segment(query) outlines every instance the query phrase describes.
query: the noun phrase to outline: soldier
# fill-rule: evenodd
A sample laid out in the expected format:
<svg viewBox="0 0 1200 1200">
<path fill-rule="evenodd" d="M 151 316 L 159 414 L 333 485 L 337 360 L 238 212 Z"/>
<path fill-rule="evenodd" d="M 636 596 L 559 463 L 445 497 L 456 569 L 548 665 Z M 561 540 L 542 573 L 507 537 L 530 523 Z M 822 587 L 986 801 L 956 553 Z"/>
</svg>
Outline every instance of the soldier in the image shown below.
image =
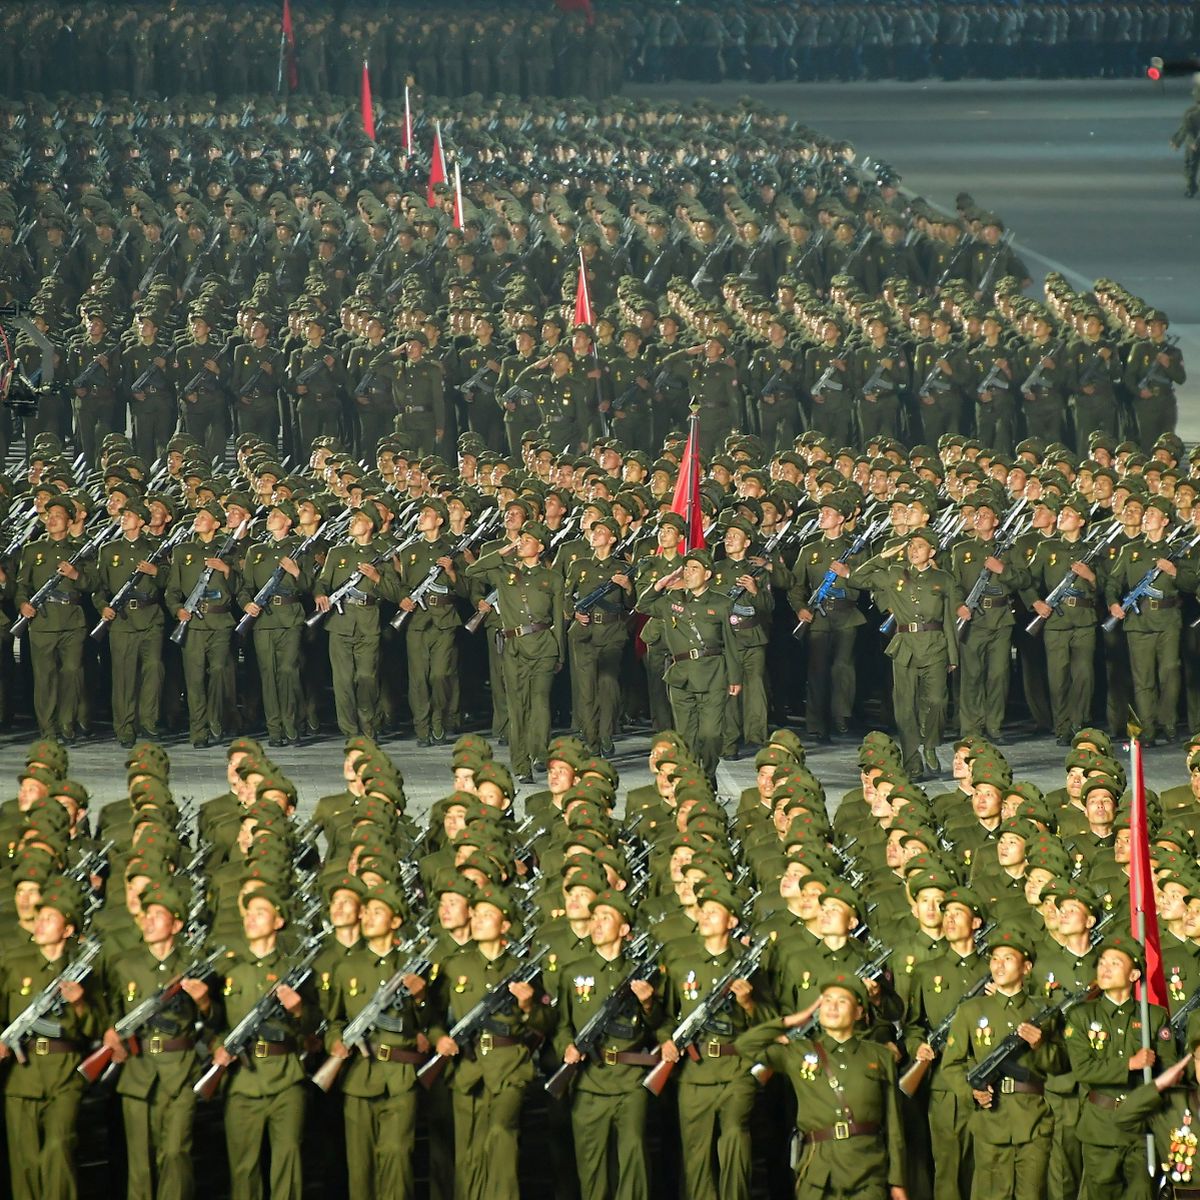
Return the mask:
<svg viewBox="0 0 1200 1200">
<path fill-rule="evenodd" d="M 570 352 L 559 344 L 548 354 L 536 360 L 517 374 L 515 383 L 533 392 L 540 414 L 539 432 L 553 447 L 583 450 L 589 420 L 585 390 L 573 373 L 573 363 Z M 544 374 L 549 367 L 549 375 Z"/>
<path fill-rule="evenodd" d="M 966 351 L 952 340 L 953 321 L 949 314 L 939 309 L 932 317 L 932 339 L 917 346 L 913 358 L 913 385 L 920 404 L 921 422 L 925 441 L 936 446 L 940 437 L 954 431 L 961 421 L 963 391 L 970 377 Z"/>
<path fill-rule="evenodd" d="M 1117 387 L 1121 384 L 1122 370 L 1120 357 L 1114 345 L 1103 337 L 1104 327 L 1102 311 L 1090 308 L 1084 313 L 1082 335 L 1068 350 L 1071 372 L 1070 389 L 1073 409 L 1077 452 L 1083 455 L 1088 451 L 1090 437 L 1097 431 L 1114 438 L 1117 431 L 1118 407 Z"/>
<path fill-rule="evenodd" d="M 864 443 L 882 435 L 895 438 L 900 436 L 903 395 L 909 385 L 909 364 L 906 351 L 890 339 L 888 327 L 881 311 L 873 309 L 867 315 L 866 330 L 869 342 L 855 352 L 852 362 L 852 372 L 857 382 L 859 431 Z"/>
<path fill-rule="evenodd" d="M 832 315 L 823 320 L 820 327 L 821 342 L 806 352 L 804 370 L 804 385 L 811 401 L 810 422 L 813 430 L 829 438 L 835 447 L 852 443 L 853 411 L 849 350 L 843 341 L 844 330 L 842 322 Z"/>
<path fill-rule="evenodd" d="M 408 337 L 406 347 L 407 359 L 396 371 L 392 396 L 396 407 L 395 430 L 418 455 L 434 452 L 441 445 L 446 429 L 445 383 L 441 364 L 425 357 L 429 338 L 417 331 Z"/>
<path fill-rule="evenodd" d="M 177 418 L 174 382 L 168 370 L 171 349 L 158 340 L 158 318 L 154 312 L 145 309 L 138 316 L 138 340 L 126 349 L 121 359 L 123 389 L 130 395 L 135 451 L 147 464 L 164 456 L 166 444 L 176 428 Z"/>
<path fill-rule="evenodd" d="M 1185 197 L 1192 198 L 1197 194 L 1197 174 L 1200 169 L 1200 101 L 1200 96 L 1194 86 L 1193 91 L 1193 102 L 1184 113 L 1180 125 L 1168 142 L 1172 150 L 1184 149 L 1183 165 L 1185 180 Z"/>
<path fill-rule="evenodd" d="M 742 688 L 742 667 L 731 622 L 732 601 L 710 588 L 714 570 L 711 555 L 705 550 L 691 550 L 684 555 L 681 566 L 657 579 L 638 596 L 637 609 L 649 618 L 661 618 L 668 662 L 666 681 L 676 728 L 694 751 L 708 776 L 714 775 L 723 739 L 726 696 L 736 697 Z"/>
<path fill-rule="evenodd" d="M 983 339 L 969 351 L 969 362 L 973 372 L 970 385 L 976 398 L 975 417 L 977 436 L 986 445 L 992 446 L 1001 454 L 1011 454 L 1015 444 L 1018 409 L 1012 384 L 1014 370 L 1012 349 L 1002 336 L 1006 324 L 1001 313 L 993 309 L 986 312 L 982 324 Z"/>
<path fill-rule="evenodd" d="M 756 398 L 758 425 L 766 453 L 774 453 L 789 449 L 795 436 L 799 409 L 798 391 L 801 381 L 802 352 L 790 343 L 785 319 L 777 315 L 767 325 L 768 344 L 756 350 L 752 358 L 750 372 L 750 392 Z"/>
<path fill-rule="evenodd" d="M 112 705 L 114 732 L 122 747 L 133 747 L 137 736 L 151 737 L 157 734 L 161 693 L 164 677 L 162 661 L 163 613 L 161 604 L 164 585 L 159 566 L 149 561 L 157 543 L 144 532 L 149 513 L 141 500 L 128 499 L 120 513 L 121 537 L 107 544 L 98 556 L 92 601 L 104 621 L 109 622 L 112 672 Z M 135 582 L 119 612 L 110 607 L 114 595 L 131 580 Z"/>
<path fill-rule="evenodd" d="M 203 448 L 205 458 L 210 464 L 222 456 L 227 439 L 225 381 L 230 373 L 231 356 L 237 357 L 238 342 L 232 339 L 222 347 L 214 346 L 210 340 L 215 316 L 207 307 L 194 305 L 190 312 L 189 324 L 191 340 L 177 347 L 172 363 L 174 382 L 181 397 L 184 428 Z"/>
<path fill-rule="evenodd" d="M 244 433 L 254 434 L 270 443 L 277 442 L 280 430 L 278 392 L 284 384 L 285 364 L 282 353 L 268 342 L 273 326 L 268 315 L 260 312 L 250 321 L 250 342 L 239 345 L 234 353 L 231 386 L 236 398 L 235 409 L 239 429 Z"/>
<path fill-rule="evenodd" d="M 1186 382 L 1186 373 L 1178 346 L 1166 341 L 1166 332 L 1169 323 L 1165 312 L 1153 308 L 1145 316 L 1149 337 L 1135 341 L 1128 351 L 1123 382 L 1133 398 L 1140 443 L 1150 454 L 1156 441 L 1163 433 L 1174 433 L 1177 420 L 1177 401 L 1174 388 Z"/>
<path fill-rule="evenodd" d="M 644 663 L 652 729 L 656 733 L 669 728 L 673 720 L 665 680 L 665 676 L 670 663 L 661 619 L 647 617 L 639 636 L 645 647 Z M 641 555 L 637 566 L 636 593 L 639 597 L 660 578 L 675 571 L 681 562 L 688 525 L 678 513 L 666 512 L 658 520 L 655 533 L 658 553 Z"/>
<path fill-rule="evenodd" d="M 1054 338 L 1055 326 L 1049 313 L 1040 312 L 1034 317 L 1032 340 L 1017 355 L 1019 388 L 1023 397 L 1026 430 L 1029 436 L 1039 438 L 1046 442 L 1061 441 L 1065 433 L 1067 391 L 1070 381 L 1070 368 L 1063 338 Z"/>
<path fill-rule="evenodd" d="M 311 313 L 304 319 L 305 343 L 291 353 L 287 366 L 287 388 L 297 398 L 295 412 L 295 427 L 299 445 L 310 446 L 315 437 L 337 435 L 341 411 L 341 400 L 344 381 L 344 370 L 335 353 L 324 342 L 330 320 L 322 313 Z"/>
<path fill-rule="evenodd" d="M 97 305 L 86 312 L 86 332 L 70 342 L 67 357 L 67 372 L 72 381 L 75 432 L 81 451 L 89 463 L 96 464 L 98 446 L 102 437 L 124 423 L 124 404 L 118 402 L 116 390 L 122 375 L 119 344 L 110 332 L 111 315 Z"/>
<path fill-rule="evenodd" d="M 686 366 L 686 359 L 699 357 L 686 373 L 691 405 L 699 405 L 699 453 L 707 460 L 722 446 L 729 433 L 743 422 L 744 403 L 738 370 L 730 354 L 731 343 L 728 337 L 721 334 L 710 334 L 701 345 L 691 346 L 668 355 L 661 360 L 661 367 Z"/>
</svg>

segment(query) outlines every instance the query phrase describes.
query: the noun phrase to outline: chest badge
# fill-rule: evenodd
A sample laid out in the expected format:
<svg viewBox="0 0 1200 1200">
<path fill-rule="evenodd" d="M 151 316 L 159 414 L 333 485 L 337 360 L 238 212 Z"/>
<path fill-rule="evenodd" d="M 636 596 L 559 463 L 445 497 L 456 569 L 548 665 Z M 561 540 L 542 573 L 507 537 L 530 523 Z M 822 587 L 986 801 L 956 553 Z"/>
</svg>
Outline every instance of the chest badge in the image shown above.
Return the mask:
<svg viewBox="0 0 1200 1200">
<path fill-rule="evenodd" d="M 454 986 L 454 991 L 459 994 L 465 993 L 468 982 L 468 977 L 463 975 L 459 976 Z"/>
<path fill-rule="evenodd" d="M 799 1073 L 802 1079 L 809 1081 L 815 1080 L 819 1066 L 819 1057 L 814 1053 L 807 1053 L 804 1057 Z"/>
<path fill-rule="evenodd" d="M 987 1017 L 980 1017 L 977 1028 L 977 1038 L 982 1046 L 989 1047 L 992 1045 L 993 1036 L 991 1027 L 988 1021 Z"/>
<path fill-rule="evenodd" d="M 690 1002 L 698 999 L 700 991 L 700 987 L 699 982 L 694 971 L 689 971 L 681 984 L 680 988 L 683 999 Z"/>
<path fill-rule="evenodd" d="M 594 977 L 588 976 L 576 976 L 574 980 L 574 987 L 577 998 L 582 1002 L 588 1002 L 591 998 L 595 983 Z"/>
</svg>

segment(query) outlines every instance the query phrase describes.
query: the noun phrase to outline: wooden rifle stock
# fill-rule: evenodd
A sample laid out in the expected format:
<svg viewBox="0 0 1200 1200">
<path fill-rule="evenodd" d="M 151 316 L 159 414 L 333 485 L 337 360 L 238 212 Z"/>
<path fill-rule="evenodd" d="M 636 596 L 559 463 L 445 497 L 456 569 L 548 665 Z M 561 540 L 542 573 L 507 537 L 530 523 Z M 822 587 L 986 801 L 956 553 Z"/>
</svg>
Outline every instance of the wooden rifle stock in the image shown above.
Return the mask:
<svg viewBox="0 0 1200 1200">
<path fill-rule="evenodd" d="M 668 1061 L 664 1058 L 654 1067 L 650 1069 L 642 1081 L 642 1086 L 652 1094 L 656 1096 L 661 1095 L 677 1063 Z"/>
<path fill-rule="evenodd" d="M 222 1065 L 214 1059 L 193 1087 L 194 1094 L 201 1099 L 212 1100 L 222 1080 L 228 1069 L 228 1065 Z"/>
<path fill-rule="evenodd" d="M 312 1082 L 323 1092 L 329 1092 L 349 1058 L 331 1054 L 312 1076 Z"/>
</svg>

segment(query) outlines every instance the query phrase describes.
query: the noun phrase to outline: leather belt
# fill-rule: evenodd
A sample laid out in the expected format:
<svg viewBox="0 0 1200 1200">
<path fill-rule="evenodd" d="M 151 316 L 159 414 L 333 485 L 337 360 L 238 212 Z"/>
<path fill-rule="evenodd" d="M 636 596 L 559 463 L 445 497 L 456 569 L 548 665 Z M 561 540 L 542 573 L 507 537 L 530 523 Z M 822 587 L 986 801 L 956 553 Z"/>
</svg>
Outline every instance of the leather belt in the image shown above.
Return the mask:
<svg viewBox="0 0 1200 1200">
<path fill-rule="evenodd" d="M 454 597 L 447 595 L 427 595 L 425 599 L 426 608 L 433 608 L 444 607 L 452 605 L 454 601 Z"/>
<path fill-rule="evenodd" d="M 296 1044 L 292 1038 L 286 1038 L 281 1041 L 274 1042 L 261 1039 L 252 1044 L 251 1051 L 251 1058 L 260 1059 L 285 1055 L 295 1052 Z"/>
<path fill-rule="evenodd" d="M 495 1049 L 512 1047 L 525 1044 L 523 1039 L 488 1033 L 484 1032 L 479 1036 L 476 1046 L 479 1055 L 485 1055 Z"/>
<path fill-rule="evenodd" d="M 696 648 L 682 654 L 677 654 L 672 656 L 672 663 L 709 657 L 719 656 L 723 654 L 723 650 L 719 648 Z"/>
<path fill-rule="evenodd" d="M 270 606 L 278 606 L 291 605 L 299 603 L 299 598 L 293 595 L 283 595 L 277 593 L 270 598 Z"/>
<path fill-rule="evenodd" d="M 620 612 L 607 612 L 603 610 L 593 609 L 589 615 L 591 624 L 600 625 L 623 621 L 625 618 L 625 614 Z"/>
<path fill-rule="evenodd" d="M 535 622 L 501 630 L 503 637 L 507 639 L 529 635 L 545 631 L 551 628 L 550 622 Z"/>
<path fill-rule="evenodd" d="M 606 1047 L 596 1061 L 599 1065 L 609 1066 L 620 1065 L 657 1066 L 661 1060 L 658 1053 L 646 1051 L 619 1051 L 612 1047 Z"/>
<path fill-rule="evenodd" d="M 705 1042 L 697 1043 L 689 1049 L 689 1055 L 696 1061 L 708 1058 L 717 1058 L 737 1055 L 738 1051 L 732 1042 L 722 1042 L 713 1038 Z"/>
<path fill-rule="evenodd" d="M 872 1136 L 878 1133 L 881 1127 L 879 1123 L 873 1122 L 866 1122 L 840 1121 L 829 1127 L 805 1133 L 804 1138 L 805 1143 L 814 1143 L 834 1140 L 838 1141 L 847 1140 L 852 1137 L 861 1136 Z"/>
<path fill-rule="evenodd" d="M 1067 608 L 1094 609 L 1095 605 L 1094 599 L 1090 597 L 1066 597 L 1063 602 L 1063 607 Z"/>
<path fill-rule="evenodd" d="M 996 1081 L 998 1094 L 1006 1095 L 1014 1093 L 1044 1095 L 1044 1084 L 1039 1081 L 1027 1081 L 1017 1080 L 1010 1077 L 1003 1077 Z"/>
<path fill-rule="evenodd" d="M 45 598 L 45 602 L 65 605 L 78 605 L 82 603 L 82 597 L 77 594 L 69 593 L 65 593 L 60 595 L 50 595 Z"/>
<path fill-rule="evenodd" d="M 81 1052 L 78 1042 L 66 1039 L 47 1037 L 36 1037 L 31 1044 L 33 1055 L 40 1057 L 50 1055 Z"/>
<path fill-rule="evenodd" d="M 372 1046 L 373 1056 L 379 1062 L 396 1062 L 419 1066 L 424 1064 L 429 1057 L 414 1050 L 409 1050 L 387 1044 Z"/>
<path fill-rule="evenodd" d="M 196 612 L 202 616 L 224 614 L 229 612 L 230 608 L 228 603 L 220 604 L 206 601 L 202 601 L 197 605 Z"/>
<path fill-rule="evenodd" d="M 158 1035 L 153 1035 L 147 1038 L 131 1039 L 130 1044 L 130 1052 L 135 1055 L 145 1055 L 156 1056 L 161 1054 L 179 1052 L 193 1049 L 195 1045 L 194 1039 L 187 1036 L 181 1036 L 173 1038 L 164 1038 Z"/>
<path fill-rule="evenodd" d="M 429 406 L 424 406 L 406 405 L 403 410 L 403 414 L 414 413 L 425 413 L 431 411 Z"/>
<path fill-rule="evenodd" d="M 938 622 L 916 622 L 918 623 L 898 624 L 897 628 L 897 632 L 904 633 L 911 633 L 939 631 L 943 629 L 943 625 Z"/>
<path fill-rule="evenodd" d="M 833 598 L 825 600 L 825 605 L 826 613 L 857 608 L 857 602 L 844 597 L 842 598 Z"/>
<path fill-rule="evenodd" d="M 362 607 L 366 607 L 375 606 L 378 602 L 376 597 L 372 596 L 365 596 L 361 598 L 347 597 L 343 599 L 342 603 L 347 606 Z"/>
<path fill-rule="evenodd" d="M 1119 1100 L 1125 1097 L 1115 1098 L 1103 1094 L 1093 1090 L 1089 1090 L 1087 1097 L 1088 1102 L 1098 1107 L 1108 1110 L 1114 1110 L 1118 1105 Z"/>
<path fill-rule="evenodd" d="M 1176 608 L 1179 604 L 1179 597 L 1165 597 L 1160 599 L 1148 598 L 1142 601 L 1143 607 L 1151 611 Z"/>
<path fill-rule="evenodd" d="M 980 599 L 980 608 L 986 610 L 1001 609 L 1008 608 L 1012 605 L 1008 598 L 985 598 Z"/>
</svg>

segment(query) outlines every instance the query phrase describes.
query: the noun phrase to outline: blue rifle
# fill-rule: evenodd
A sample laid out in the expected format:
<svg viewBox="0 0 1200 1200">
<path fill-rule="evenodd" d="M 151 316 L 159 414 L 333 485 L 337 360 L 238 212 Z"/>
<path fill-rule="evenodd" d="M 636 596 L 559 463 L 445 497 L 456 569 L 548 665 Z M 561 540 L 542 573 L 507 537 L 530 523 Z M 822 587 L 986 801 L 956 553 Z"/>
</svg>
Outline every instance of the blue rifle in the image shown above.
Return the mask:
<svg viewBox="0 0 1200 1200">
<path fill-rule="evenodd" d="M 1154 566 L 1148 570 L 1120 602 L 1120 607 L 1126 612 L 1140 613 L 1142 602 L 1146 600 L 1154 601 L 1162 598 L 1162 592 L 1153 585 L 1162 573 L 1160 567 Z M 1164 556 L 1171 562 L 1176 562 L 1200 545 L 1200 532 L 1190 540 L 1178 545 Z M 1104 631 L 1110 633 L 1116 630 L 1123 617 L 1111 616 L 1103 624 Z"/>
<path fill-rule="evenodd" d="M 810 596 L 805 606 L 807 611 L 814 614 L 819 612 L 822 616 L 826 615 L 826 604 L 835 588 L 839 588 L 839 577 L 832 568 L 827 570 L 820 583 Z M 862 552 L 869 543 L 883 532 L 887 524 L 887 518 L 882 518 L 867 527 L 835 560 L 836 563 L 845 564 L 849 559 Z M 793 636 L 801 640 L 807 631 L 811 622 L 800 619 L 793 631 Z"/>
</svg>

